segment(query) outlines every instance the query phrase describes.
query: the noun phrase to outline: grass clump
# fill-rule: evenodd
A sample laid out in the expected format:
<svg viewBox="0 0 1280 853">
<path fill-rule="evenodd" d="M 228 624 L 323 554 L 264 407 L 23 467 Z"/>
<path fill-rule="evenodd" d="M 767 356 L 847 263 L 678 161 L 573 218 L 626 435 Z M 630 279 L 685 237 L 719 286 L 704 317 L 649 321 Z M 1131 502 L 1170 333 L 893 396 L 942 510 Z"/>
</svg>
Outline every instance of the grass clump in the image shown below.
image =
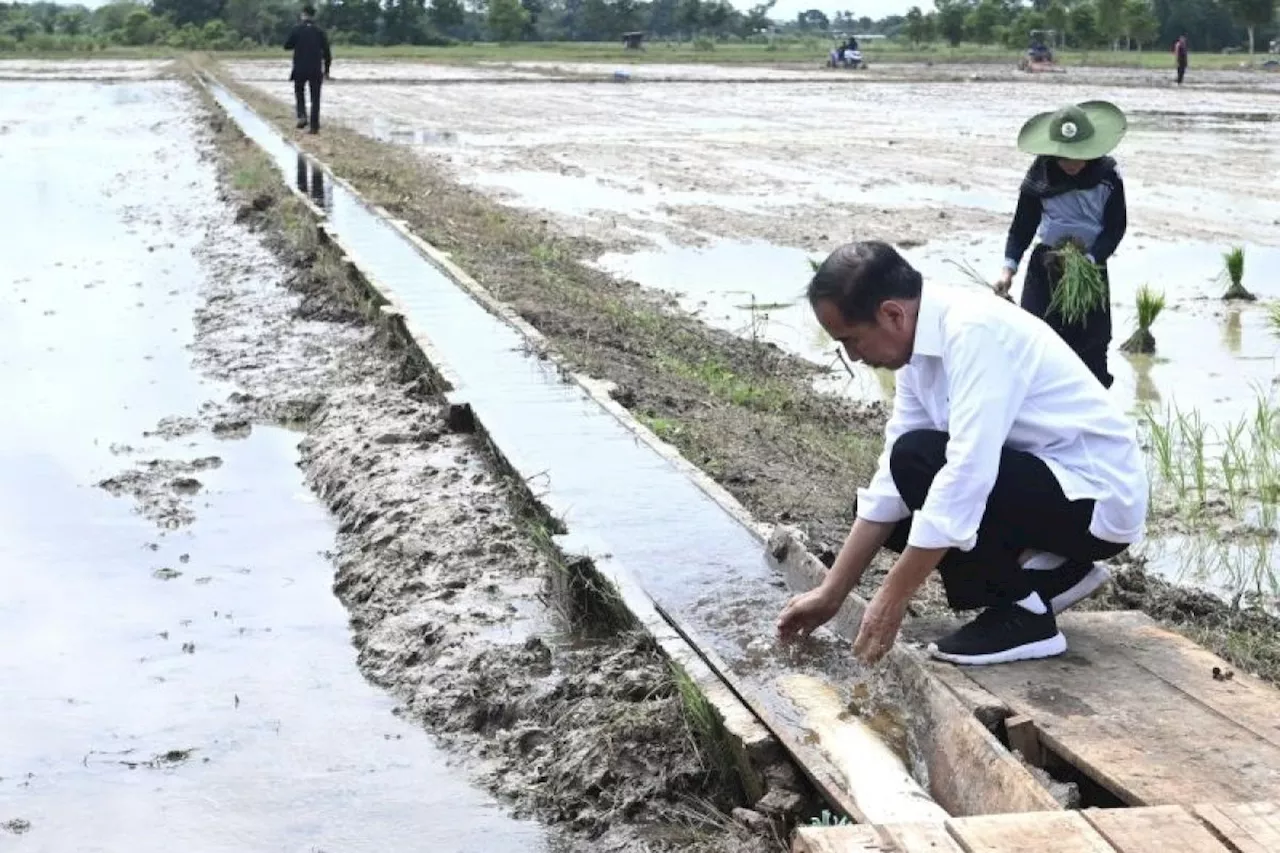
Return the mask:
<svg viewBox="0 0 1280 853">
<path fill-rule="evenodd" d="M 1060 272 L 1050 300 L 1049 312 L 1057 314 L 1068 325 L 1085 324 L 1090 313 L 1103 305 L 1107 297 L 1107 284 L 1098 265 L 1089 259 L 1077 243 L 1069 241 L 1048 255 L 1052 274 L 1056 267 Z"/>
<path fill-rule="evenodd" d="M 1150 330 L 1152 325 L 1165 306 L 1165 297 L 1163 293 L 1154 291 L 1147 284 L 1138 289 L 1136 300 L 1137 308 L 1137 330 L 1120 346 L 1123 351 L 1131 353 L 1152 354 L 1156 349 L 1156 342 Z"/>
<path fill-rule="evenodd" d="M 1244 247 L 1236 246 L 1223 255 L 1225 268 L 1224 273 L 1228 283 L 1228 288 L 1223 296 L 1223 300 L 1236 300 L 1255 301 L 1256 297 L 1243 287 L 1242 283 L 1245 259 Z"/>
</svg>

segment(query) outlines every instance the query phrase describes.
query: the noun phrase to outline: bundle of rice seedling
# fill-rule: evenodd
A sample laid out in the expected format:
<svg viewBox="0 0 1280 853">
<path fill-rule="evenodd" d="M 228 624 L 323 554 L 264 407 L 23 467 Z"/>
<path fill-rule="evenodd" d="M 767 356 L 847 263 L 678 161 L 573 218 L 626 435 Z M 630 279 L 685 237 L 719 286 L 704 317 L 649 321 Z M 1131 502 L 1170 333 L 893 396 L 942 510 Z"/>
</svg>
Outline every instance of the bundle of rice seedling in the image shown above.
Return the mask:
<svg viewBox="0 0 1280 853">
<path fill-rule="evenodd" d="M 1124 352 L 1150 354 L 1155 353 L 1155 340 L 1150 331 L 1152 325 L 1165 305 L 1165 298 L 1163 292 L 1155 292 L 1145 283 L 1137 292 L 1137 330 L 1120 346 Z"/>
<path fill-rule="evenodd" d="M 1056 313 L 1067 324 L 1085 324 L 1088 314 L 1104 304 L 1107 297 L 1107 286 L 1100 268 L 1088 258 L 1077 243 L 1069 241 L 1050 253 L 1049 258 L 1051 276 L 1060 270 L 1050 301 L 1049 313 Z"/>
<path fill-rule="evenodd" d="M 1222 298 L 1225 300 L 1240 300 L 1253 301 L 1257 298 L 1242 286 L 1245 256 L 1243 247 L 1234 247 L 1224 255 L 1225 269 L 1224 271 L 1229 283 L 1228 289 Z"/>
</svg>

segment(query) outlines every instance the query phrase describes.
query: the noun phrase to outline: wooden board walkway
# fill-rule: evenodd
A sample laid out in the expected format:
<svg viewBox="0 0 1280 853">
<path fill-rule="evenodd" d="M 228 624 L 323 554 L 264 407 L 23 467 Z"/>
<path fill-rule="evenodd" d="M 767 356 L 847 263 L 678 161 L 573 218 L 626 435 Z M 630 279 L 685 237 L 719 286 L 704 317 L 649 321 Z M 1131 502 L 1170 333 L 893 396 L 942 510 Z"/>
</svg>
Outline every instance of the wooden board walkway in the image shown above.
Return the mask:
<svg viewBox="0 0 1280 853">
<path fill-rule="evenodd" d="M 932 661 L 929 669 L 973 708 L 985 708 L 984 716 L 1015 716 L 1018 731 L 1010 736 L 1033 763 L 1038 763 L 1037 745 L 1072 765 L 1126 805 L 1183 805 L 1206 802 L 1244 802 L 1280 800 L 1280 691 L 1247 675 L 1233 672 L 1226 662 L 1183 637 L 1163 629 L 1139 612 L 1068 613 L 1059 620 L 1069 642 L 1069 652 L 1060 658 L 998 666 L 958 668 Z"/>
<path fill-rule="evenodd" d="M 793 853 L 1265 853 L 1280 852 L 1280 804 L 1273 802 L 1191 805 L 1025 813 L 956 818 L 937 823 L 898 824 L 800 828 L 792 845 Z"/>
</svg>

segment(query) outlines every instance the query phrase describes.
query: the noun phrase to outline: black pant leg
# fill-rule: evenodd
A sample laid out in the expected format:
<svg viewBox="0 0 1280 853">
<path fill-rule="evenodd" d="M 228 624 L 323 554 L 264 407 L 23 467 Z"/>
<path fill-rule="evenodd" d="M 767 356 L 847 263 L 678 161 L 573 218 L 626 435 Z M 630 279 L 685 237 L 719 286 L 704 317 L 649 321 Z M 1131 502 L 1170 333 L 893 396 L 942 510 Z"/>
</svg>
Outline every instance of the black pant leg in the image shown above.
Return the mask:
<svg viewBox="0 0 1280 853">
<path fill-rule="evenodd" d="M 1002 452 L 998 475 L 980 523 L 974 548 L 967 552 L 951 548 L 938 566 L 950 605 L 956 609 L 972 609 L 1018 601 L 1032 593 L 1030 578 L 1016 558 L 1026 549 L 1042 550 L 1079 560 L 1103 559 L 1119 553 L 1124 547 L 1097 539 L 1089 532 L 1094 506 L 1093 500 L 1068 501 L 1047 465 L 1033 454 L 1007 449 Z M 891 467 L 895 484 L 908 507 L 914 512 L 922 507 L 934 478 L 946 462 L 947 433 L 923 429 L 900 436 L 891 453 Z M 890 544 L 905 547 L 905 535 Z"/>
<path fill-rule="evenodd" d="M 1102 303 L 1087 315 L 1081 323 L 1066 324 L 1056 313 L 1051 313 L 1049 309 L 1056 283 L 1055 272 L 1050 266 L 1050 248 L 1042 244 L 1033 251 L 1027 265 L 1021 301 L 1022 308 L 1045 321 L 1076 353 L 1105 388 L 1109 388 L 1114 380 L 1108 369 L 1108 351 L 1112 337 L 1112 324 L 1108 274 L 1105 265 L 1100 268 L 1106 289 Z"/>
<path fill-rule="evenodd" d="M 1180 63 L 1177 67 L 1177 82 L 1180 86 L 1183 82 L 1187 66 Z"/>
<path fill-rule="evenodd" d="M 319 129 L 320 115 L 320 106 L 322 79 L 321 77 L 313 77 L 308 82 L 310 90 L 311 107 L 310 122 L 310 128 L 314 131 Z"/>
<path fill-rule="evenodd" d="M 305 120 L 307 117 L 305 98 L 305 89 L 306 81 L 300 77 L 293 80 L 295 96 L 296 118 L 300 121 Z"/>
</svg>

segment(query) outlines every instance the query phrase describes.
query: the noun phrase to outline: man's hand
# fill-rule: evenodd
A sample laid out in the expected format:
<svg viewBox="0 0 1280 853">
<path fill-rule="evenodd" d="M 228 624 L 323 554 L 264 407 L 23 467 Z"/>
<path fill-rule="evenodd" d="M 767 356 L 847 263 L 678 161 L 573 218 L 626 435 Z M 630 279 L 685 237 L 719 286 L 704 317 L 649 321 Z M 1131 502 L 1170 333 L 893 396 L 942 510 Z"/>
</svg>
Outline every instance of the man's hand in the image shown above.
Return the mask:
<svg viewBox="0 0 1280 853">
<path fill-rule="evenodd" d="M 814 589 L 792 598 L 784 608 L 778 619 L 777 625 L 780 638 L 783 642 L 788 642 L 799 637 L 803 638 L 835 616 L 844 599 L 824 584 Z"/>
<path fill-rule="evenodd" d="M 865 610 L 854 646 L 854 654 L 863 664 L 870 665 L 876 663 L 887 653 L 894 643 L 904 619 L 909 597 L 900 597 L 886 585 L 882 585 Z"/>
</svg>

